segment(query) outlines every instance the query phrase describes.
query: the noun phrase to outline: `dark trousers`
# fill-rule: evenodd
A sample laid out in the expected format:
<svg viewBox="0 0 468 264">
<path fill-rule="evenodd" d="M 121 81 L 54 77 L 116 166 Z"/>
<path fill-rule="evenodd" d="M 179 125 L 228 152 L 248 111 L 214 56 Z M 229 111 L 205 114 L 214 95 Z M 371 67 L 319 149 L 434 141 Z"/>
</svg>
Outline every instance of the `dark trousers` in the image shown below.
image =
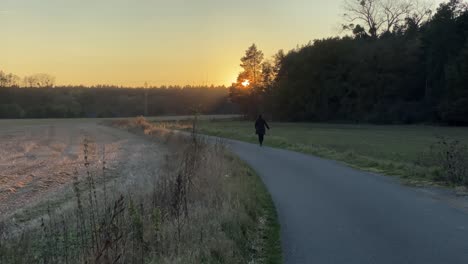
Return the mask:
<svg viewBox="0 0 468 264">
<path fill-rule="evenodd" d="M 259 133 L 258 136 L 259 142 L 261 146 L 263 143 L 264 138 L 264 134 Z"/>
</svg>

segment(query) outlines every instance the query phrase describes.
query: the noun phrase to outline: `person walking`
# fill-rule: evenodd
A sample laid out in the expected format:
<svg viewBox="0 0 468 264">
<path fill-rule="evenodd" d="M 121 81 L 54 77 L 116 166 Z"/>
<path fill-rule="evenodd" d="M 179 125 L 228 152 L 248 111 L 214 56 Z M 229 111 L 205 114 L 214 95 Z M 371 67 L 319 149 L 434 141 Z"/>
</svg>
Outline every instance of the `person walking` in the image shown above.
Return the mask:
<svg viewBox="0 0 468 264">
<path fill-rule="evenodd" d="M 259 115 L 255 122 L 255 127 L 256 133 L 258 136 L 258 138 L 260 146 L 264 145 L 263 144 L 264 138 L 265 133 L 266 135 L 266 127 L 269 131 L 270 128 L 267 123 L 262 117 L 262 115 Z"/>
</svg>

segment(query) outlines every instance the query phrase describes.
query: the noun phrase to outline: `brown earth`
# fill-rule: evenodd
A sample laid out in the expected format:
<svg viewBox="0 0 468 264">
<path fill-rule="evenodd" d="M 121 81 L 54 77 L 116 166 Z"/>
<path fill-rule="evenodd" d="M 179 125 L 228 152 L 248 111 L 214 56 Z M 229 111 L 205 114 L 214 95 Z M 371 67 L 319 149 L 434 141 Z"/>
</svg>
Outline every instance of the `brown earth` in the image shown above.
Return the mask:
<svg viewBox="0 0 468 264">
<path fill-rule="evenodd" d="M 157 173 L 166 150 L 162 145 L 131 133 L 99 124 L 103 120 L 91 119 L 79 119 L 75 120 L 0 120 L 0 220 L 8 219 L 17 211 L 33 207 L 43 201 L 56 199 L 58 193 L 70 186 L 74 176 L 84 177 L 84 139 L 89 140 L 89 153 L 88 157 L 93 171 L 102 170 L 104 160 L 108 172 L 113 178 L 125 176 L 125 181 L 131 181 L 133 177 L 137 177 L 149 173 Z"/>
</svg>

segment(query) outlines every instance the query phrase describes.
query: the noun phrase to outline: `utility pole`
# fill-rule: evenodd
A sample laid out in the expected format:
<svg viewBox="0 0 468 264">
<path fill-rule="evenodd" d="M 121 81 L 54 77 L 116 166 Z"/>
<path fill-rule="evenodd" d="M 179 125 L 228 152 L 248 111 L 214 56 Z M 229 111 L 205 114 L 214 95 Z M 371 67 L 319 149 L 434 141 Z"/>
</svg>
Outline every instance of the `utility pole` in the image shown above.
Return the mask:
<svg viewBox="0 0 468 264">
<path fill-rule="evenodd" d="M 148 115 L 148 84 L 146 81 L 144 84 L 144 116 L 147 117 Z"/>
</svg>

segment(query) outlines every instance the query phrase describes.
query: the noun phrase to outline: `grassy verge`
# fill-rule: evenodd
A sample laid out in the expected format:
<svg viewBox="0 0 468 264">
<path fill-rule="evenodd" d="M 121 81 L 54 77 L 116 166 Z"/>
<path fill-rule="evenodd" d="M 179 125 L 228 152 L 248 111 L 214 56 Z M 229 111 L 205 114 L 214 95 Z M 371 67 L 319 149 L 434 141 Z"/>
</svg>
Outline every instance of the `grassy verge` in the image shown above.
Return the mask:
<svg viewBox="0 0 468 264">
<path fill-rule="evenodd" d="M 468 144 L 468 128 L 460 128 L 425 126 L 390 126 L 331 124 L 293 123 L 271 123 L 272 130 L 267 131 L 265 145 L 280 148 L 311 154 L 326 158 L 337 160 L 359 169 L 401 177 L 406 183 L 415 184 L 444 184 L 444 166 L 440 162 L 429 157 L 439 141 L 438 137 L 443 136 L 465 145 Z M 252 143 L 257 143 L 252 122 L 236 121 L 203 121 L 199 123 L 198 129 L 201 133 L 216 136 L 244 141 Z M 167 128 L 178 129 L 189 129 L 191 123 L 183 122 L 160 123 Z"/>
<path fill-rule="evenodd" d="M 257 215 L 258 223 L 256 235 L 257 237 L 254 247 L 257 252 L 256 255 L 257 263 L 269 263 L 273 264 L 278 263 L 282 263 L 282 256 L 280 238 L 280 226 L 277 218 L 276 209 L 269 194 L 259 176 L 246 164 L 238 158 L 229 153 L 229 157 L 234 163 L 239 165 L 239 172 L 243 175 L 247 175 L 248 179 L 251 179 L 247 183 L 251 192 L 255 193 L 256 204 L 256 208 L 252 208 L 252 213 Z"/>
<path fill-rule="evenodd" d="M 163 142 L 172 152 L 166 156 L 162 170 L 139 177 L 137 181 L 125 186 L 100 185 L 106 172 L 87 170 L 82 182 L 76 178 L 73 187 L 74 191 L 73 206 L 62 210 L 52 210 L 48 208 L 46 216 L 39 220 L 40 225 L 27 227 L 21 231 L 10 232 L 7 226 L 0 224 L 0 263 L 281 263 L 279 228 L 273 204 L 269 195 L 258 176 L 246 165 L 229 153 L 221 143 L 207 144 L 196 137 L 185 137 L 154 126 L 143 119 L 114 122 L 115 126 L 138 133 L 144 133 L 147 137 Z M 84 165 L 88 168 L 91 162 L 85 153 Z"/>
</svg>

